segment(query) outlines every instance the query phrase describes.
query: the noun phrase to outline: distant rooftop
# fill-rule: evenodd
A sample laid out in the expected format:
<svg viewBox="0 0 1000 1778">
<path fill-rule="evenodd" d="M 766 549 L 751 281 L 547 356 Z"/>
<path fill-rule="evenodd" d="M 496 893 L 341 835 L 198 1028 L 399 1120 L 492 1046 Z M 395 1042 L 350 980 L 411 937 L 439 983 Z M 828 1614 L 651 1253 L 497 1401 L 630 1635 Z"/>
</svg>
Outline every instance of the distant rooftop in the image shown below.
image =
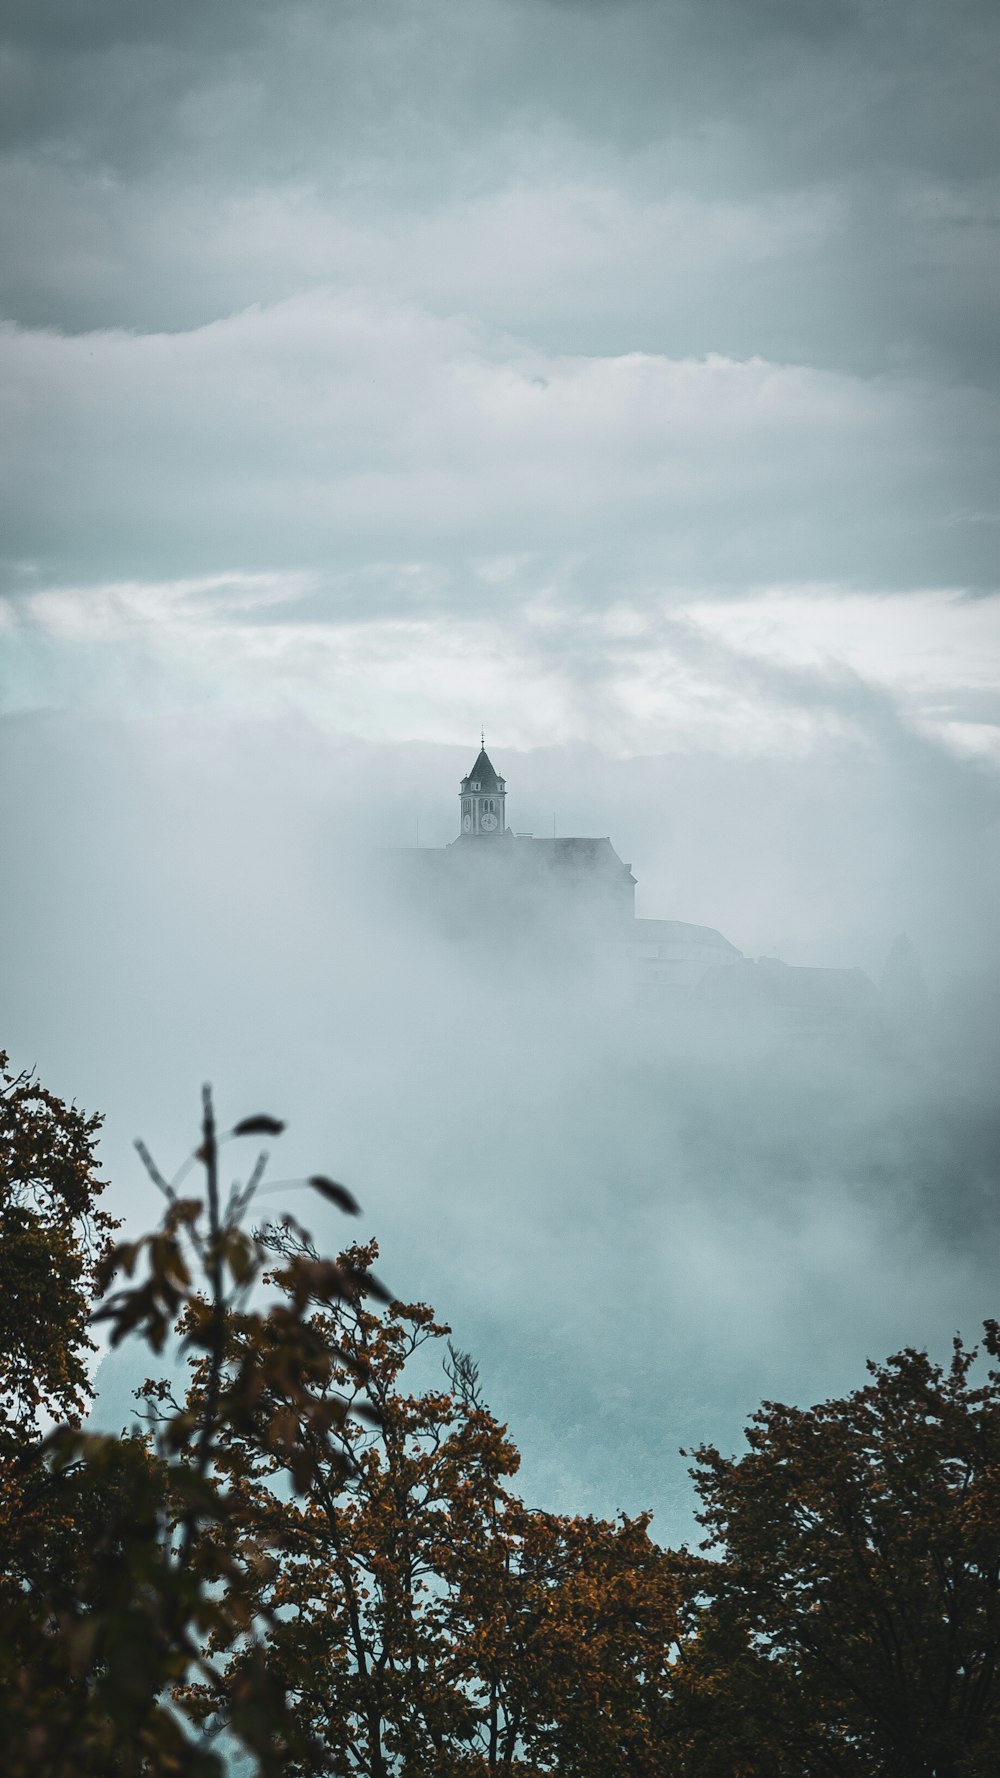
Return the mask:
<svg viewBox="0 0 1000 1778">
<path fill-rule="evenodd" d="M 676 920 L 652 919 L 636 918 L 635 923 L 635 936 L 637 940 L 661 944 L 698 945 L 718 950 L 732 957 L 739 957 L 743 954 L 716 929 Z"/>
<path fill-rule="evenodd" d="M 534 856 L 548 862 L 558 868 L 588 870 L 613 867 L 631 877 L 631 865 L 623 862 L 618 856 L 608 836 L 592 837 L 588 836 L 544 837 L 517 834 L 514 838 L 530 844 Z"/>
</svg>

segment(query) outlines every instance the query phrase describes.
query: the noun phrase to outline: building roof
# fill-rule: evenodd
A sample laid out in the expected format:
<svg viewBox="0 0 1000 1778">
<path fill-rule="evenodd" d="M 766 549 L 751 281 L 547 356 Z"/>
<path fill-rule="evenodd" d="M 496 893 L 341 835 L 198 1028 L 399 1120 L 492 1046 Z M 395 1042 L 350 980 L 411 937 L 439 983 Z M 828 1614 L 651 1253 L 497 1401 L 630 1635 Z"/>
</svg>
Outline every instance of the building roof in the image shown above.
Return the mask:
<svg viewBox="0 0 1000 1778">
<path fill-rule="evenodd" d="M 637 941 L 706 948 L 723 953 L 732 958 L 738 958 L 742 955 L 736 947 L 716 929 L 677 920 L 636 918 L 635 923 L 635 937 Z"/>
<path fill-rule="evenodd" d="M 487 792 L 498 791 L 501 786 L 501 782 L 483 746 L 480 751 L 475 763 L 470 772 L 462 781 L 463 791 L 471 782 L 477 782 L 482 790 Z"/>
<path fill-rule="evenodd" d="M 533 856 L 551 869 L 584 875 L 592 875 L 596 872 L 623 876 L 632 882 L 631 866 L 620 859 L 607 836 L 595 837 L 560 837 L 550 838 L 521 835 L 514 835 L 519 848 L 529 848 Z"/>
</svg>

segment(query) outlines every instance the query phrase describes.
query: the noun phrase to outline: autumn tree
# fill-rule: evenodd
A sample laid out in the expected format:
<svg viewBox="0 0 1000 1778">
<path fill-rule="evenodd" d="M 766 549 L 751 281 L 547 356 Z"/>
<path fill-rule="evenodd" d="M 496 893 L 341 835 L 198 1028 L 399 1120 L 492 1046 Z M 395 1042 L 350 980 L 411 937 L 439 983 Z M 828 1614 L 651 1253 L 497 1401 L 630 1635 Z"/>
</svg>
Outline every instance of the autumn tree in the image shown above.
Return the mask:
<svg viewBox="0 0 1000 1778">
<path fill-rule="evenodd" d="M 6 1053 L 0 1051 L 0 1438 L 7 1444 L 36 1435 L 46 1417 L 78 1424 L 89 1400 L 87 1358 L 96 1349 L 88 1334 L 97 1265 L 106 1251 L 116 1222 L 99 1203 L 106 1184 L 100 1177 L 94 1153 L 101 1120 L 63 1102 L 28 1073 L 11 1074 Z"/>
<path fill-rule="evenodd" d="M 517 1609 L 512 1615 L 506 1652 L 509 1706 L 514 1708 L 530 1771 L 558 1773 L 561 1778 L 615 1778 L 626 1771 L 635 1778 L 663 1778 L 676 1771 L 677 1739 L 673 1718 L 674 1662 L 679 1646 L 683 1592 L 677 1559 L 649 1536 L 649 1513 L 612 1522 L 591 1517 L 533 1514 L 525 1518 L 517 1566 Z"/>
<path fill-rule="evenodd" d="M 114 1247 L 86 1192 L 77 1195 L 79 1251 L 50 1274 L 52 1338 L 13 1343 L 8 1374 L 12 1476 L 37 1494 L 30 1563 L 20 1560 L 9 1516 L 2 1581 L 4 1770 L 14 1778 L 220 1778 L 233 1748 L 243 1748 L 260 1774 L 614 1771 L 624 1749 L 640 1773 L 665 1665 L 664 1579 L 644 1521 L 614 1525 L 530 1512 L 509 1487 L 520 1460 L 506 1432 L 483 1403 L 473 1361 L 450 1346 L 440 1387 L 409 1393 L 402 1372 L 421 1347 L 448 1334 L 425 1305 L 393 1301 L 373 1273 L 374 1245 L 356 1246 L 327 1261 L 290 1217 L 248 1233 L 245 1216 L 264 1184 L 264 1155 L 222 1204 L 219 1148 L 227 1139 L 280 1133 L 276 1119 L 251 1117 L 220 1137 L 207 1092 L 200 1145 L 171 1181 L 138 1146 L 167 1203 L 160 1228 Z M 190 1391 L 178 1400 L 166 1380 L 145 1385 L 152 1420 L 146 1437 L 104 1438 L 80 1428 L 85 1382 L 85 1287 L 111 1288 L 98 1312 L 116 1343 L 135 1336 L 160 1354 L 175 1327 L 194 1364 Z M 14 1101 L 16 1181 L 43 1180 L 45 1137 L 19 1127 L 38 1105 L 31 1091 Z M 64 1409 L 67 1421 L 43 1438 L 23 1404 Z M 344 1212 L 358 1208 L 343 1186 L 317 1175 L 310 1184 Z M 76 1119 L 77 1161 L 91 1159 L 96 1121 Z M 57 1102 L 41 1100 L 56 1120 L 49 1162 L 64 1160 Z M 204 1197 L 181 1195 L 192 1165 L 204 1172 Z"/>
<path fill-rule="evenodd" d="M 972 1374 L 977 1352 L 956 1341 L 949 1367 L 909 1348 L 882 1365 L 869 1365 L 870 1382 L 846 1398 L 805 1410 L 768 1403 L 753 1417 L 743 1458 L 725 1459 L 711 1446 L 698 1450 L 695 1474 L 708 1535 L 721 1557 L 702 1577 L 708 1603 L 689 1654 L 697 1687 L 711 1686 L 714 1651 L 715 1712 L 702 1713 L 691 1774 L 714 1771 L 712 1747 L 726 1737 L 734 1747 L 756 1719 L 765 1742 L 780 1742 L 784 1772 L 864 1778 L 986 1778 L 1000 1770 L 1000 1370 L 994 1367 L 978 1383 Z M 729 1768 L 764 1778 L 776 1768 L 747 1751 L 747 1763 Z M 997 1325 L 986 1327 L 986 1355 L 1000 1356 Z"/>
<path fill-rule="evenodd" d="M 711 1446 L 694 1454 L 706 1541 L 702 1552 L 666 1552 L 650 1538 L 648 1515 L 611 1521 L 535 1511 L 516 1495 L 517 1450 L 484 1401 L 474 1361 L 448 1343 L 439 1379 L 411 1389 L 412 1364 L 449 1336 L 428 1305 L 394 1299 L 377 1278 L 372 1241 L 325 1259 L 292 1218 L 249 1230 L 248 1214 L 266 1187 L 264 1154 L 223 1202 L 219 1160 L 223 1143 L 280 1134 L 275 1118 L 249 1117 L 220 1136 L 207 1090 L 198 1148 L 169 1180 L 141 1150 L 166 1203 L 161 1226 L 139 1240 L 113 1242 L 93 1156 L 98 1123 L 5 1071 L 0 1113 L 0 1732 L 5 1778 L 220 1778 L 240 1749 L 259 1778 L 483 1778 L 499 1772 L 542 1778 L 994 1778 L 1000 1756 L 1000 1327 L 987 1323 L 984 1366 L 959 1342 L 947 1368 L 910 1349 L 871 1370 L 865 1388 L 807 1410 L 766 1403 L 750 1424 L 746 1454 L 727 1459 Z M 159 1355 L 176 1333 L 190 1359 L 190 1388 L 151 1378 L 142 1392 L 151 1417 L 145 1435 L 110 1439 L 86 1432 L 89 1295 L 107 1291 L 96 1313 L 115 1343 L 133 1336 Z M 343 1213 L 358 1209 L 345 1187 L 319 1174 L 308 1183 Z M 201 1194 L 182 1189 L 201 1170 Z"/>
<path fill-rule="evenodd" d="M 649 1538 L 646 1518 L 617 1524 L 530 1511 L 510 1488 L 520 1460 L 507 1432 L 484 1405 L 472 1360 L 449 1346 L 440 1387 L 410 1393 L 402 1374 L 415 1353 L 449 1333 L 426 1305 L 395 1302 L 376 1309 L 363 1294 L 377 1250 L 370 1244 L 349 1249 L 335 1263 L 358 1283 L 358 1294 L 315 1304 L 311 1326 L 334 1363 L 328 1378 L 317 1379 L 317 1408 L 329 1389 L 353 1400 L 363 1375 L 367 1398 L 343 1425 L 343 1449 L 316 1448 L 308 1423 L 263 1394 L 253 1418 L 224 1432 L 218 1452 L 243 1537 L 274 1554 L 256 1566 L 256 1606 L 267 1623 L 264 1661 L 290 1704 L 306 1754 L 288 1764 L 289 1774 L 388 1774 L 579 1773 L 656 1772 L 677 1603 L 667 1558 Z M 311 1460 L 299 1490 L 291 1497 L 278 1483 L 289 1450 L 306 1451 Z M 268 1245 L 291 1259 L 311 1250 L 300 1233 L 267 1231 Z M 238 1370 L 247 1358 L 247 1331 L 232 1322 L 226 1362 Z M 208 1379 L 204 1361 L 196 1373 L 188 1411 L 200 1414 Z M 279 1291 L 294 1289 L 295 1273 L 285 1263 L 270 1276 Z M 207 1720 L 216 1706 L 209 1690 L 195 1688 Z M 224 1526 L 206 1528 L 208 1544 L 228 1534 Z"/>
<path fill-rule="evenodd" d="M 251 1755 L 258 1774 L 282 1773 L 293 1749 L 295 1726 L 271 1675 L 254 1659 L 260 1645 L 249 1571 L 216 1451 L 222 1428 L 250 1417 L 262 1392 L 306 1423 L 315 1448 L 337 1442 L 352 1403 L 328 1395 L 320 1409 L 306 1386 L 331 1367 L 302 1314 L 307 1304 L 359 1289 L 355 1279 L 315 1257 L 296 1256 L 288 1301 L 253 1308 L 251 1298 L 268 1253 L 242 1223 L 264 1176 L 265 1155 L 223 1204 L 219 1182 L 220 1144 L 232 1138 L 279 1134 L 283 1126 L 272 1117 L 250 1117 L 220 1136 L 207 1089 L 200 1144 L 172 1182 L 142 1153 L 167 1202 L 163 1222 L 150 1236 L 111 1245 L 87 1183 L 97 1120 L 82 1120 L 21 1079 L 10 1102 L 7 1153 L 13 1210 L 10 1265 L 33 1253 L 36 1230 L 45 1223 L 56 1255 L 47 1294 L 40 1283 L 33 1298 L 51 1330 L 13 1339 L 4 1381 L 7 1487 L 0 1528 L 0 1722 L 5 1778 L 219 1778 L 228 1762 L 205 1739 L 199 1714 L 184 1709 L 192 1674 L 212 1693 L 233 1743 Z M 108 1322 L 113 1345 L 132 1333 L 160 1353 L 179 1318 L 190 1346 L 206 1355 L 205 1390 L 199 1413 L 165 1416 L 147 1437 L 107 1438 L 80 1428 L 86 1336 L 80 1301 L 89 1269 L 97 1292 L 118 1284 L 94 1318 Z M 239 1371 L 226 1369 L 224 1343 L 233 1316 L 255 1333 Z M 70 1417 L 41 1439 L 33 1421 L 40 1407 L 62 1408 Z M 345 1210 L 357 1208 L 342 1186 L 317 1175 L 311 1184 Z M 181 1197 L 177 1186 L 193 1165 L 204 1170 L 204 1197 Z M 299 1486 L 311 1459 L 289 1451 L 287 1480 Z M 202 1532 L 209 1522 L 232 1530 L 209 1548 Z M 208 1644 L 242 1660 L 212 1662 Z"/>
<path fill-rule="evenodd" d="M 116 1223 L 100 1202 L 104 1189 L 94 1154 L 101 1120 L 59 1099 L 28 1073 L 11 1073 L 6 1054 L 0 1052 L 0 1732 L 8 1772 L 19 1771 L 19 1757 L 41 1756 L 44 1719 L 55 1716 L 71 1682 L 53 1631 L 68 1596 L 94 1597 L 93 1550 L 108 1516 L 109 1496 L 71 1465 L 58 1473 L 47 1459 L 45 1435 L 54 1421 L 78 1429 L 89 1402 L 88 1361 L 96 1349 L 88 1329 L 98 1269 L 107 1255 Z"/>
</svg>

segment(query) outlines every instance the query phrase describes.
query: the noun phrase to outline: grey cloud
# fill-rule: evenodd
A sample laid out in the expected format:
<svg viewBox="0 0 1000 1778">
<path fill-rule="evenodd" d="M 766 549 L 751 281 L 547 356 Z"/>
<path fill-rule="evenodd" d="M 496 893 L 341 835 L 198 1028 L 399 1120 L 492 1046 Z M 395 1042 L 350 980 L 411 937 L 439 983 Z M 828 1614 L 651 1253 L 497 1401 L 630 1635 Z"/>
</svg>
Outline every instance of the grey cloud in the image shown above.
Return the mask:
<svg viewBox="0 0 1000 1778">
<path fill-rule="evenodd" d="M 325 124 L 335 130 L 360 123 L 369 139 L 408 122 L 429 144 L 431 117 L 439 129 L 510 115 L 562 115 L 586 133 L 655 138 L 669 130 L 668 106 L 686 117 L 768 120 L 778 154 L 795 138 L 799 151 L 848 160 L 861 157 L 865 145 L 844 121 L 867 125 L 869 143 L 898 141 L 911 157 L 950 158 L 965 171 L 978 151 L 991 166 L 996 150 L 983 127 L 990 122 L 990 52 L 996 52 L 995 14 L 988 0 L 960 0 L 944 15 L 932 0 L 897 0 L 885 5 L 776 4 L 774 0 L 648 0 L 624 5 L 528 4 L 489 0 L 471 5 L 388 6 L 291 4 L 279 14 L 260 4 L 136 8 L 120 0 L 114 5 L 6 8 L 4 32 L 26 75 L 40 80 L 22 110 L 21 127 L 65 141 L 50 117 L 85 119 L 92 114 L 95 92 L 78 78 L 106 66 L 109 93 L 126 112 L 132 95 L 122 86 L 120 56 L 158 56 L 173 78 L 150 84 L 151 122 L 160 122 L 160 105 L 188 86 L 217 92 L 240 67 L 273 76 L 271 123 L 280 122 L 280 100 L 297 80 L 298 111 L 284 116 L 284 141 L 293 143 L 304 119 L 315 124 L 325 97 Z M 72 69 L 77 76 L 47 112 L 45 81 Z M 837 93 L 850 107 L 848 118 L 814 102 Z M 114 129 L 114 103 L 93 126 Z M 273 139 L 257 141 L 258 154 L 273 152 Z"/>
<path fill-rule="evenodd" d="M 442 563 L 461 595 L 468 559 L 481 553 L 536 550 L 554 559 L 582 552 L 602 601 L 611 575 L 712 586 L 836 578 L 859 585 L 993 585 L 995 404 L 975 391 L 833 375 L 751 361 L 548 357 L 460 321 L 318 293 L 181 336 L 61 336 L 7 329 L 0 341 L 8 412 L 18 420 L 7 450 L 7 560 L 36 564 L 36 579 L 160 577 L 233 569 L 350 568 L 374 559 Z"/>
<path fill-rule="evenodd" d="M 13 251 L 7 254 L 6 305 L 20 319 L 59 325 L 185 326 L 295 289 L 294 277 L 330 277 L 321 249 L 287 262 L 229 241 L 221 277 L 214 237 L 237 197 L 296 207 L 304 186 L 313 201 L 315 238 L 348 229 L 336 277 L 355 282 L 349 229 L 448 212 L 487 192 L 525 191 L 548 178 L 611 183 L 640 202 L 670 193 L 703 205 L 757 205 L 765 215 L 789 198 L 823 207 L 835 193 L 844 216 L 834 238 L 776 262 L 735 247 L 715 279 L 689 279 L 683 239 L 675 272 L 625 267 L 622 282 L 588 312 L 566 277 L 561 320 L 500 275 L 476 312 L 567 349 L 717 350 L 870 370 L 884 360 L 956 366 L 962 376 L 994 377 L 997 349 L 979 250 L 919 200 L 928 187 L 948 188 L 959 202 L 968 182 L 996 179 L 996 13 L 989 5 L 846 7 L 717 4 L 596 7 L 506 4 L 403 6 L 172 9 L 96 8 L 90 33 L 60 32 L 40 8 L 19 12 L 9 61 Z M 406 230 L 390 287 L 406 288 Z M 551 276 L 544 242 L 537 243 L 540 285 Z M 47 237 L 35 221 L 38 203 L 53 221 Z M 450 302 L 463 303 L 460 275 Z"/>
</svg>

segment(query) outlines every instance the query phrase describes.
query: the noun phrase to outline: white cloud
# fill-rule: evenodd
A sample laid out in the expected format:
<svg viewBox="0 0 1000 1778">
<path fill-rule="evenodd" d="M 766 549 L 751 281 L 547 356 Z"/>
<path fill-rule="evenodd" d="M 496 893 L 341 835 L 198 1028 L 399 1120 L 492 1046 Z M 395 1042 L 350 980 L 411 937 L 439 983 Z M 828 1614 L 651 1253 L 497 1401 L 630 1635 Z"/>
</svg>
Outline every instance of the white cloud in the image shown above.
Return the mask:
<svg viewBox="0 0 1000 1778">
<path fill-rule="evenodd" d="M 930 590 L 899 596 L 845 597 L 833 587 L 774 589 L 746 600 L 703 601 L 687 611 L 691 621 L 732 648 L 759 661 L 836 673 L 846 669 L 891 693 L 911 720 L 954 745 L 1000 758 L 1000 599 L 968 599 L 946 591 Z M 985 712 L 988 705 L 993 720 L 975 720 L 976 711 Z"/>
<path fill-rule="evenodd" d="M 327 568 L 418 556 L 447 564 L 510 551 L 586 552 L 595 559 L 671 579 L 744 586 L 766 580 L 866 576 L 894 585 L 919 556 L 934 568 L 946 527 L 948 560 L 961 566 L 960 506 L 950 442 L 961 429 L 966 458 L 993 419 L 989 402 L 973 394 L 713 354 L 695 359 L 636 352 L 583 356 L 545 353 L 466 321 L 330 292 L 316 292 L 183 333 L 142 335 L 113 331 L 69 337 L 7 326 L 0 336 L 0 365 L 7 422 L 8 545 L 19 559 L 66 559 L 102 578 L 170 578 L 229 569 Z"/>
<path fill-rule="evenodd" d="M 316 589 L 313 576 L 232 574 L 173 582 L 49 588 L 23 594 L 6 607 L 7 708 L 80 706 L 131 713 L 195 706 L 268 719 L 294 708 L 327 733 L 378 741 L 463 741 L 486 719 L 493 732 L 518 749 L 587 742 L 618 756 L 689 747 L 730 756 L 798 755 L 835 737 L 864 733 L 879 702 L 937 742 L 1000 760 L 1000 711 L 994 693 L 1000 670 L 1000 604 L 929 593 L 860 599 L 832 588 L 785 589 L 743 602 L 622 597 L 602 610 L 583 610 L 557 581 L 529 599 L 519 581 L 531 564 L 486 559 L 470 606 L 492 605 L 497 587 L 522 595 L 503 607 L 464 613 L 316 621 L 301 618 L 298 602 Z M 395 604 L 428 581 L 415 564 L 386 578 Z"/>
</svg>

